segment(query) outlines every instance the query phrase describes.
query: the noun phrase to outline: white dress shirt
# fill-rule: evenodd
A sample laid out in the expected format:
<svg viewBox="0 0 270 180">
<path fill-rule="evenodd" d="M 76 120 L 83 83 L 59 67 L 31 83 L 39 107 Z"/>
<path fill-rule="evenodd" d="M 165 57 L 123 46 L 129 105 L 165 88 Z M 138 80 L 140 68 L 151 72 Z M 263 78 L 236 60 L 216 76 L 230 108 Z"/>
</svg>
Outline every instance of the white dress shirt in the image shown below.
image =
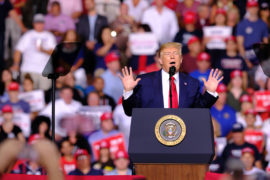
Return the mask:
<svg viewBox="0 0 270 180">
<path fill-rule="evenodd" d="M 162 80 L 162 84 L 163 100 L 164 108 L 169 108 L 169 78 L 169 74 L 162 69 L 161 72 Z M 180 81 L 179 76 L 179 72 L 178 72 L 173 76 L 175 79 L 174 81 L 177 89 L 178 101 L 178 105 L 179 103 L 179 95 L 180 89 L 179 85 Z M 129 98 L 133 93 L 133 90 L 129 91 L 124 91 L 123 95 L 124 99 L 125 100 Z M 212 93 L 214 92 L 207 91 L 209 94 L 215 97 L 219 96 L 217 92 Z M 180 100 L 181 102 L 181 99 Z"/>
<path fill-rule="evenodd" d="M 152 32 L 154 33 L 161 44 L 173 41 L 174 38 L 179 29 L 178 25 L 177 18 L 174 12 L 168 8 L 164 6 L 161 13 L 158 12 L 156 6 L 153 6 L 144 11 L 144 13 L 142 19 L 142 24 L 148 24 L 151 28 Z"/>
</svg>

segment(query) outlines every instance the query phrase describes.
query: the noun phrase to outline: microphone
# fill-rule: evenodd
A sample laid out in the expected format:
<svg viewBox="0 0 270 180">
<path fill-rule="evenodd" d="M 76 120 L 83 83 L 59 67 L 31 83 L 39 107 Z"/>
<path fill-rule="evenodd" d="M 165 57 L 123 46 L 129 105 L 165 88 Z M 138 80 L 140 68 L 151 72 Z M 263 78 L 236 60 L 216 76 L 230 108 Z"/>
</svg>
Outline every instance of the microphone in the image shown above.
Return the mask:
<svg viewBox="0 0 270 180">
<path fill-rule="evenodd" d="M 169 72 L 170 78 L 175 74 L 176 70 L 175 66 L 172 66 L 169 68 Z"/>
</svg>

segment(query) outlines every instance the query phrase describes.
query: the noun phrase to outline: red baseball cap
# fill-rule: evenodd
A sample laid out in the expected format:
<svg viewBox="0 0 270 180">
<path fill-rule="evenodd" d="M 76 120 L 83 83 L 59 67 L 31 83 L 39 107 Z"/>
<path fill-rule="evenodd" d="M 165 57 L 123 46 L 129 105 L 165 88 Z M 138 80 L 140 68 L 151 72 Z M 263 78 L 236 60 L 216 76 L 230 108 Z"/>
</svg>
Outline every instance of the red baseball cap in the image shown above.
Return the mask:
<svg viewBox="0 0 270 180">
<path fill-rule="evenodd" d="M 75 159 L 79 158 L 77 157 L 83 155 L 89 156 L 89 154 L 87 150 L 83 149 L 77 149 L 74 155 Z"/>
<path fill-rule="evenodd" d="M 255 116 L 256 114 L 257 116 L 257 112 L 253 109 L 250 109 L 246 110 L 244 114 L 246 115 L 251 114 Z"/>
<path fill-rule="evenodd" d="M 105 148 L 110 148 L 109 143 L 106 141 L 102 141 L 100 144 L 100 149 Z"/>
<path fill-rule="evenodd" d="M 232 41 L 236 42 L 236 37 L 234 36 L 230 36 L 224 40 L 226 41 L 224 42 Z"/>
<path fill-rule="evenodd" d="M 198 37 L 194 36 L 192 36 L 189 40 L 187 44 L 190 45 L 196 42 L 199 42 L 200 41 Z"/>
<path fill-rule="evenodd" d="M 112 113 L 110 112 L 106 112 L 102 114 L 100 118 L 101 121 L 108 120 L 108 119 L 112 119 Z"/>
<path fill-rule="evenodd" d="M 247 148 L 243 148 L 242 151 L 242 155 L 245 153 L 249 153 L 253 155 L 255 154 L 253 153 L 255 153 L 253 149 L 249 147 L 245 147 Z"/>
<path fill-rule="evenodd" d="M 125 151 L 121 151 L 121 150 L 115 153 L 115 160 L 122 158 L 129 159 L 128 155 Z"/>
<path fill-rule="evenodd" d="M 225 16 L 226 16 L 226 11 L 222 8 L 220 8 L 216 10 L 216 15 L 221 14 Z"/>
<path fill-rule="evenodd" d="M 222 93 L 227 91 L 227 89 L 226 85 L 221 83 L 221 84 L 218 85 L 216 92 L 218 93 Z"/>
<path fill-rule="evenodd" d="M 259 5 L 257 0 L 248 0 L 247 5 L 246 4 L 247 8 L 254 7 L 259 7 Z"/>
<path fill-rule="evenodd" d="M 18 91 L 19 89 L 19 84 L 16 82 L 11 82 L 8 86 L 8 90 L 11 91 Z"/>
<path fill-rule="evenodd" d="M 196 22 L 196 14 L 193 12 L 191 11 L 189 11 L 185 13 L 184 16 L 184 23 L 187 24 L 195 24 Z"/>
<path fill-rule="evenodd" d="M 13 111 L 13 109 L 11 105 L 7 104 L 3 106 L 2 109 L 2 113 L 12 113 Z"/>
<path fill-rule="evenodd" d="M 202 61 L 207 60 L 205 61 L 210 61 L 210 55 L 209 54 L 205 52 L 201 52 L 198 56 L 197 59 L 198 61 Z"/>
<path fill-rule="evenodd" d="M 242 71 L 239 70 L 235 70 L 231 72 L 230 75 L 231 80 L 232 79 L 237 76 L 243 77 L 242 76 Z"/>
<path fill-rule="evenodd" d="M 240 103 L 247 102 L 253 103 L 252 102 L 252 100 L 251 96 L 250 96 L 246 94 L 245 94 L 241 96 L 240 99 Z"/>
<path fill-rule="evenodd" d="M 114 51 L 113 51 L 109 53 L 105 56 L 105 62 L 106 64 L 114 61 L 119 61 L 119 57 L 118 53 L 117 53 Z"/>
</svg>

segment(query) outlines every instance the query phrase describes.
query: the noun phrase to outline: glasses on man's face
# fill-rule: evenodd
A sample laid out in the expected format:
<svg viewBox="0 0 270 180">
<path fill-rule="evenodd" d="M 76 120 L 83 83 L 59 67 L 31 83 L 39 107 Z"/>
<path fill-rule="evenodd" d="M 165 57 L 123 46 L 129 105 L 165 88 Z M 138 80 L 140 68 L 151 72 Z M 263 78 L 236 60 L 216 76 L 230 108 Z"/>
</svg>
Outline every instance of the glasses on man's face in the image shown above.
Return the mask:
<svg viewBox="0 0 270 180">
<path fill-rule="evenodd" d="M 175 52 L 163 52 L 163 54 L 164 56 L 169 57 L 173 55 L 174 56 L 180 56 L 180 53 L 177 51 L 173 51 Z"/>
</svg>

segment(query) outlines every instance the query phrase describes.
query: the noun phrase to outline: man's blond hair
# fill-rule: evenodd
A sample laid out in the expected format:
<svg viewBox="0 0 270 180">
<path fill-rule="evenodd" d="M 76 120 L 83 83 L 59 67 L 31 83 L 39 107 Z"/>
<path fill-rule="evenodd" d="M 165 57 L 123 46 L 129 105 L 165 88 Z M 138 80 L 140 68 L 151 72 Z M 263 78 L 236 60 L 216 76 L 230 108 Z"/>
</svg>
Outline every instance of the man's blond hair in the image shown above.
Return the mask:
<svg viewBox="0 0 270 180">
<path fill-rule="evenodd" d="M 182 55 L 182 44 L 181 43 L 173 42 L 170 42 L 162 44 L 159 50 L 159 57 L 161 57 L 161 55 L 164 49 L 169 48 L 175 48 L 179 50 L 179 54 Z"/>
</svg>

